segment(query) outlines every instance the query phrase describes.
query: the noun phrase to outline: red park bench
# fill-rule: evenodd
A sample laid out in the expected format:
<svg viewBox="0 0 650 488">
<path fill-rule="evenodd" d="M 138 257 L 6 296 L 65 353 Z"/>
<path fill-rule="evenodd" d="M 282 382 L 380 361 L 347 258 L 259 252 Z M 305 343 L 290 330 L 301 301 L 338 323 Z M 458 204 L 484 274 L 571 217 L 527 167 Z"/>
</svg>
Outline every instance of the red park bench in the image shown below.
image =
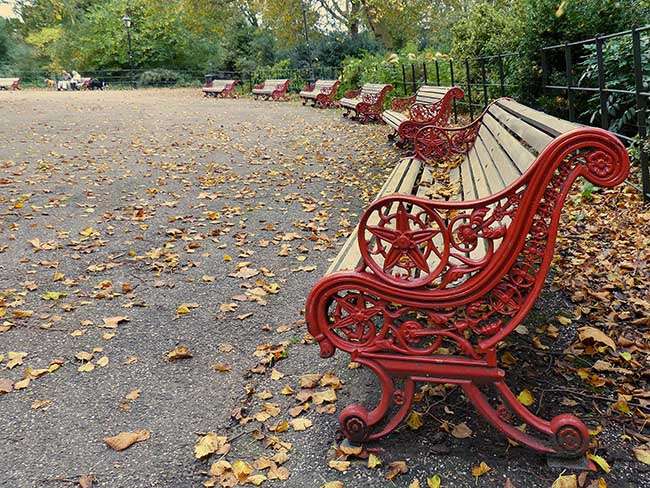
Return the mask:
<svg viewBox="0 0 650 488">
<path fill-rule="evenodd" d="M 235 87 L 238 82 L 237 80 L 219 80 L 215 79 L 206 83 L 206 84 L 202 89 L 205 97 L 209 97 L 211 96 L 216 98 L 218 97 L 222 98 L 231 97 L 231 98 L 235 97 Z"/>
<path fill-rule="evenodd" d="M 20 78 L 0 78 L 0 90 L 20 90 Z"/>
<path fill-rule="evenodd" d="M 266 80 L 262 83 L 254 86 L 252 93 L 257 100 L 260 96 L 267 100 L 271 98 L 274 100 L 286 99 L 287 94 L 290 83 L 290 80 L 286 79 L 273 79 L 269 80 Z"/>
<path fill-rule="evenodd" d="M 372 84 L 366 83 L 361 89 L 348 91 L 345 95 L 339 102 L 340 106 L 345 109 L 344 118 L 354 111 L 354 116 L 364 123 L 372 119 L 379 120 L 383 110 L 383 106 L 386 95 L 394 88 L 389 84 Z"/>
<path fill-rule="evenodd" d="M 418 89 L 416 94 L 410 97 L 392 99 L 391 109 L 383 112 L 381 117 L 395 132 L 388 137 L 392 139 L 398 135 L 401 145 L 413 142 L 416 132 L 425 125 L 448 126 L 454 100 L 463 99 L 464 93 L 459 87 L 445 87 L 423 86 Z"/>
<path fill-rule="evenodd" d="M 340 80 L 318 80 L 313 84 L 308 85 L 299 95 L 302 100 L 303 105 L 306 105 L 308 101 L 312 101 L 312 106 L 318 106 L 322 108 L 332 107 L 336 105 L 336 101 L 335 97 L 340 84 Z"/>
<path fill-rule="evenodd" d="M 611 132 L 579 126 L 532 109 L 505 98 L 492 103 L 479 120 L 465 128 L 422 128 L 415 143 L 441 158 L 454 156 L 461 163 L 448 174 L 458 190 L 452 198 L 431 199 L 435 176 L 419 158 L 406 158 L 398 164 L 321 280 L 313 288 L 307 300 L 306 315 L 309 331 L 319 344 L 322 357 L 331 357 L 337 348 L 350 354 L 352 359 L 375 372 L 381 385 L 381 400 L 371 412 L 357 403 L 342 410 L 339 419 L 344 435 L 354 442 L 375 440 L 391 432 L 409 413 L 418 382 L 457 384 L 483 417 L 513 441 L 549 455 L 575 458 L 583 454 L 589 445 L 589 432 L 584 423 L 572 414 L 561 414 L 548 421 L 537 416 L 521 404 L 505 382 L 506 372 L 498 366 L 498 346 L 527 316 L 540 293 L 551 264 L 562 206 L 574 181 L 580 176 L 601 187 L 612 187 L 622 183 L 629 173 L 629 157 L 623 145 Z M 503 406 L 494 407 L 487 390 L 498 393 Z M 525 432 L 517 428 L 523 421 L 528 427 Z"/>
</svg>

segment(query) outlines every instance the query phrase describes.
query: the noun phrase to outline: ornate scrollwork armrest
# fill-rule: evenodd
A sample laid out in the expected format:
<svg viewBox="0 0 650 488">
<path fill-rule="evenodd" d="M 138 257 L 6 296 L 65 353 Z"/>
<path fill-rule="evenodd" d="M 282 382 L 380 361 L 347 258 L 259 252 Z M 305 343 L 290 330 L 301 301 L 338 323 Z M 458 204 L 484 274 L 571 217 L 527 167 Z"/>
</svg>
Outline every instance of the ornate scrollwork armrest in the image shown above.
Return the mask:
<svg viewBox="0 0 650 488">
<path fill-rule="evenodd" d="M 515 216 L 522 194 L 514 189 L 510 193 L 496 198 L 464 202 L 438 201 L 404 195 L 391 195 L 375 201 L 364 213 L 359 224 L 358 243 L 364 265 L 386 283 L 402 288 L 416 288 L 428 286 L 444 288 L 467 275 L 481 270 L 489 263 L 497 246 L 496 241 L 506 236 L 507 224 Z M 479 247 L 485 250 L 476 258 L 469 258 L 470 254 Z"/>
<path fill-rule="evenodd" d="M 464 155 L 472 148 L 474 144 L 482 123 L 482 117 L 477 119 L 469 125 L 457 128 L 441 127 L 437 125 L 427 125 L 418 130 L 415 136 L 414 144 L 416 157 L 422 160 L 443 160 L 458 155 Z"/>
<path fill-rule="evenodd" d="M 399 112 L 403 112 L 410 108 L 415 104 L 416 96 L 415 95 L 408 97 L 394 98 L 391 103 L 391 110 Z"/>
<path fill-rule="evenodd" d="M 255 84 L 254 87 L 256 89 L 262 89 L 264 88 L 264 84 L 263 82 L 261 83 Z"/>
<path fill-rule="evenodd" d="M 310 92 L 314 91 L 315 87 L 315 84 L 313 83 L 306 83 L 304 87 L 303 91 Z M 321 91 L 322 93 L 322 90 Z"/>
</svg>

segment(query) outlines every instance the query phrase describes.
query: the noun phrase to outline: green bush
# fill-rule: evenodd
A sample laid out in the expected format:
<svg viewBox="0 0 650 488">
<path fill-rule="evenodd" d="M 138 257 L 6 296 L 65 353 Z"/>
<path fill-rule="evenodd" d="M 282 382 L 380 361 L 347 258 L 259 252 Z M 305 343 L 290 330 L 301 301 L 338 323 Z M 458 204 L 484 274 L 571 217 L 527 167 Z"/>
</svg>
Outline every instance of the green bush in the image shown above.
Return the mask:
<svg viewBox="0 0 650 488">
<path fill-rule="evenodd" d="M 162 86 L 175 85 L 184 80 L 181 74 L 175 71 L 166 69 L 154 69 L 143 72 L 138 79 L 138 85 L 143 87 L 152 86 Z"/>
</svg>

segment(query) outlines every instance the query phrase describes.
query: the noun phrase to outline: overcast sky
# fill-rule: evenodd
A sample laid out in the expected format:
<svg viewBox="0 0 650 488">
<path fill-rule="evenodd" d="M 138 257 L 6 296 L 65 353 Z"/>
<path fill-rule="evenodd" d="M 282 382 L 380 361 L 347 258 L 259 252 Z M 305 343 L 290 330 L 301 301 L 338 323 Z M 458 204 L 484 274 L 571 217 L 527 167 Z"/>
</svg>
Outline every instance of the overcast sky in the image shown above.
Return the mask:
<svg viewBox="0 0 650 488">
<path fill-rule="evenodd" d="M 9 0 L 8 2 L 5 0 L 0 0 L 0 17 L 8 17 L 13 16 L 13 12 L 12 7 L 14 2 L 13 0 Z"/>
</svg>

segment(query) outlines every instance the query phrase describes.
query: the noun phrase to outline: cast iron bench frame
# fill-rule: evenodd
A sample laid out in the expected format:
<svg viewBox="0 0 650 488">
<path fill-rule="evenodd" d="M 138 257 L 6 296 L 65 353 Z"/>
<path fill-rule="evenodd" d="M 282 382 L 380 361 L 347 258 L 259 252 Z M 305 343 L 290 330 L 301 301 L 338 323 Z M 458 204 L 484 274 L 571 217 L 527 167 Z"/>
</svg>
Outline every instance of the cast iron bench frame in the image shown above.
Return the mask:
<svg viewBox="0 0 650 488">
<path fill-rule="evenodd" d="M 261 95 L 265 100 L 272 99 L 276 101 L 283 99 L 287 100 L 287 94 L 291 80 L 287 79 L 269 79 L 271 80 L 266 80 L 262 83 L 254 85 L 252 92 L 256 101 Z"/>
<path fill-rule="evenodd" d="M 381 121 L 381 114 L 383 110 L 384 101 L 388 93 L 393 90 L 393 86 L 389 84 L 375 84 L 365 83 L 360 90 L 351 90 L 345 93 L 345 96 L 339 101 L 339 105 L 344 109 L 343 117 L 348 117 L 352 112 L 355 118 L 362 123 L 372 120 Z"/>
<path fill-rule="evenodd" d="M 310 100 L 312 102 L 312 106 L 322 108 L 328 108 L 337 106 L 336 95 L 340 84 L 340 80 L 318 80 L 313 84 L 307 84 L 304 90 L 299 93 L 303 106 L 307 104 Z"/>
<path fill-rule="evenodd" d="M 235 90 L 238 80 L 221 80 L 213 79 L 206 83 L 206 85 L 201 89 L 205 97 L 224 98 L 228 97 L 231 98 L 235 98 L 236 94 Z"/>
<path fill-rule="evenodd" d="M 378 375 L 382 398 L 372 411 L 356 403 L 342 410 L 339 419 L 344 436 L 355 442 L 375 440 L 390 433 L 409 413 L 417 382 L 458 384 L 481 415 L 509 438 L 536 451 L 559 457 L 579 457 L 589 448 L 589 432 L 584 423 L 572 414 L 559 414 L 548 422 L 524 407 L 505 383 L 506 372 L 498 366 L 497 347 L 527 316 L 540 293 L 551 264 L 562 206 L 574 181 L 580 176 L 600 187 L 613 187 L 623 182 L 629 173 L 629 157 L 619 138 L 602 129 L 577 126 L 504 98 L 491 104 L 477 123 L 458 129 L 434 127 L 420 130 L 432 146 L 453 148 L 452 155 L 462 156 L 462 164 L 448 173 L 461 189 L 453 199 L 426 198 L 437 178 L 422 160 L 408 157 L 397 165 L 378 197 L 363 214 L 358 225 L 325 275 L 313 288 L 307 299 L 306 315 L 309 331 L 318 343 L 322 357 L 331 357 L 338 348 Z M 492 387 L 511 416 L 494 407 L 482 389 Z M 523 420 L 530 429 L 525 432 L 516 428 Z"/>
</svg>

